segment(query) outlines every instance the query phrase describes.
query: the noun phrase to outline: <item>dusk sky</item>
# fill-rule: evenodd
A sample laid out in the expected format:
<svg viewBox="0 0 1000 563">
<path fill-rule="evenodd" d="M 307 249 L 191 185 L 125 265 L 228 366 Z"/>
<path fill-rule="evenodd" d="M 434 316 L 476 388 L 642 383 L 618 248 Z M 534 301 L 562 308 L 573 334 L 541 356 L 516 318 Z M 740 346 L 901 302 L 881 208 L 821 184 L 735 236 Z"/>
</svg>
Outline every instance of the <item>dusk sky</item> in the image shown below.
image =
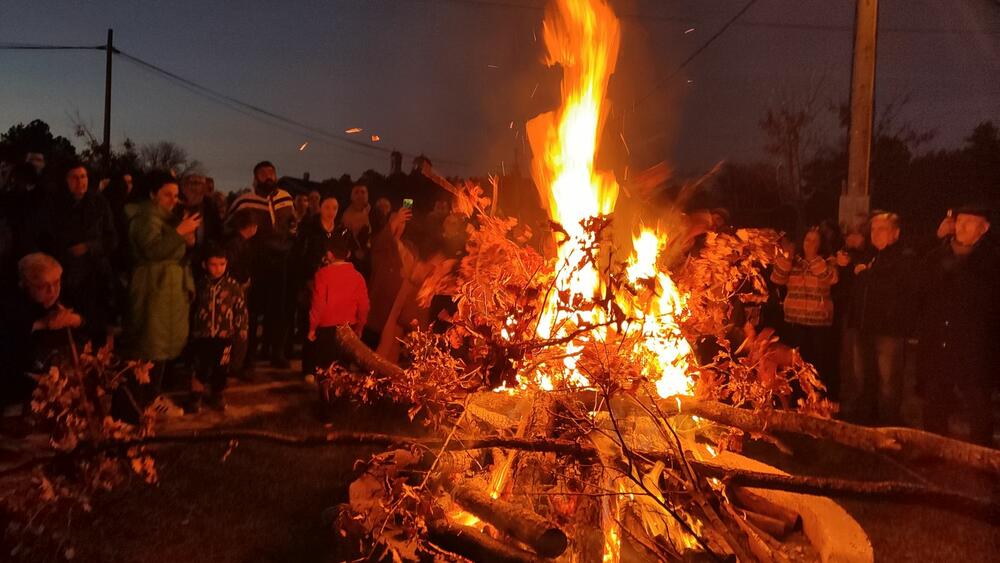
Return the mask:
<svg viewBox="0 0 1000 563">
<path fill-rule="evenodd" d="M 114 28 L 116 48 L 199 84 L 280 115 L 335 133 L 359 126 L 365 132 L 350 138 L 367 142 L 370 132 L 381 136 L 380 148 L 411 154 L 426 152 L 446 174 L 479 175 L 512 165 L 526 119 L 557 104 L 559 74 L 542 66 L 540 0 L 347 0 L 210 2 L 196 1 L 0 0 L 0 43 L 96 45 L 104 42 L 107 28 Z M 746 160 L 764 158 L 758 120 L 782 96 L 804 94 L 812 84 L 821 84 L 824 100 L 846 101 L 850 78 L 854 0 L 759 0 L 740 20 L 671 81 L 662 85 L 622 121 L 610 123 L 629 144 L 628 164 L 635 170 L 666 160 L 684 173 L 695 173 L 721 159 Z M 995 0 L 881 0 L 877 77 L 877 105 L 909 95 L 903 118 L 919 128 L 938 131 L 931 148 L 955 146 L 982 120 L 1000 121 L 1000 3 Z M 310 132 L 263 122 L 221 105 L 120 57 L 115 59 L 112 139 L 117 145 L 127 136 L 139 143 L 174 140 L 202 162 L 224 191 L 245 186 L 253 163 L 266 158 L 276 163 L 281 174 L 321 179 L 373 168 L 385 174 L 390 162 L 387 154 L 330 142 Z M 745 0 L 611 1 L 622 18 L 623 43 L 611 94 L 616 109 L 630 108 L 745 5 Z M 58 133 L 72 138 L 72 115 L 77 113 L 100 135 L 103 109 L 104 53 L 99 51 L 0 51 L 0 130 L 40 117 Z M 839 133 L 829 118 L 819 128 L 832 141 Z"/>
</svg>

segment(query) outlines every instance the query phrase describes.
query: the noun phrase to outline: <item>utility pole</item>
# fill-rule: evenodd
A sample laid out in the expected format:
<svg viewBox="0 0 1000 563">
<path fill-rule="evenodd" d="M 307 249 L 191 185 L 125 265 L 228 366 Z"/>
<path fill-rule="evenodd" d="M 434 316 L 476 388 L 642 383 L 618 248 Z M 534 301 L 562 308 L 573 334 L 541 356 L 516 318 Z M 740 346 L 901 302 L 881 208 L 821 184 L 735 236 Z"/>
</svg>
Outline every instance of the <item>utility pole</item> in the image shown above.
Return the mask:
<svg viewBox="0 0 1000 563">
<path fill-rule="evenodd" d="M 841 194 L 839 216 L 841 223 L 850 223 L 860 214 L 868 214 L 870 207 L 870 170 L 875 79 L 878 0 L 856 0 L 856 19 L 852 74 L 848 158 L 848 169 L 846 193 Z"/>
<path fill-rule="evenodd" d="M 112 79 L 112 58 L 114 50 L 113 43 L 113 29 L 108 29 L 107 33 L 106 54 L 106 73 L 105 96 L 104 114 L 103 143 L 102 147 L 105 161 L 105 165 L 109 165 L 111 156 L 110 126 L 111 122 L 111 101 Z"/>
</svg>

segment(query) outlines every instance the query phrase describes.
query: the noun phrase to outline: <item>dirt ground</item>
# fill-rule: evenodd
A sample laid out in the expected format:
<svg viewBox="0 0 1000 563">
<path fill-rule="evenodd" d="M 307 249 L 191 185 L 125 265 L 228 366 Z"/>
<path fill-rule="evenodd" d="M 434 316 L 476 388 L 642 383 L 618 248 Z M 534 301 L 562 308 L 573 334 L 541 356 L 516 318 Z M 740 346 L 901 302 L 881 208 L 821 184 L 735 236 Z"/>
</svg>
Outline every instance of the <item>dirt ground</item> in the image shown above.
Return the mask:
<svg viewBox="0 0 1000 563">
<path fill-rule="evenodd" d="M 321 521 L 322 510 L 344 500 L 353 462 L 375 452 L 365 448 L 332 447 L 300 449 L 262 443 L 241 443 L 225 458 L 227 443 L 172 446 L 157 454 L 160 483 L 152 487 L 136 481 L 101 498 L 91 515 L 76 515 L 73 522 L 74 561 L 118 563 L 237 562 L 328 562 L 344 560 L 349 551 Z M 323 409 L 313 388 L 291 374 L 269 373 L 267 382 L 237 385 L 228 393 L 230 408 L 224 417 L 212 412 L 170 421 L 167 430 L 210 428 L 257 428 L 291 432 L 316 432 L 325 426 L 329 430 L 416 433 L 421 429 L 407 422 L 403 410 L 384 407 Z M 933 507 L 848 499 L 838 499 L 871 537 L 877 562 L 995 561 L 1000 548 L 1000 526 Z M 788 442 L 796 454 L 790 458 L 768 446 L 751 446 L 746 453 L 783 469 L 818 476 L 836 473 L 860 479 L 905 478 L 902 468 L 889 460 L 805 440 Z M 997 494 L 997 485 L 974 475 L 955 472 L 939 466 L 920 469 L 921 473 L 949 486 L 959 485 L 986 494 Z"/>
</svg>

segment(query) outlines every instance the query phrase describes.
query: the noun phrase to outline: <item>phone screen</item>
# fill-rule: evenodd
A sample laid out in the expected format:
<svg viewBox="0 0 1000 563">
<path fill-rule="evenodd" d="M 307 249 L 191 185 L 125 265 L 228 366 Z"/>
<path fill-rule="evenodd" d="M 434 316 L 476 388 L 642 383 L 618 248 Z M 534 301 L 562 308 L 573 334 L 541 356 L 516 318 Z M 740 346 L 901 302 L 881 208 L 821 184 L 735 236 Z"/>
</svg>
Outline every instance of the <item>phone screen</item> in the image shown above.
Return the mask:
<svg viewBox="0 0 1000 563">
<path fill-rule="evenodd" d="M 413 207 L 413 203 L 414 203 L 413 199 L 409 198 L 404 198 L 402 202 L 402 206 L 404 209 L 408 209 Z"/>
</svg>

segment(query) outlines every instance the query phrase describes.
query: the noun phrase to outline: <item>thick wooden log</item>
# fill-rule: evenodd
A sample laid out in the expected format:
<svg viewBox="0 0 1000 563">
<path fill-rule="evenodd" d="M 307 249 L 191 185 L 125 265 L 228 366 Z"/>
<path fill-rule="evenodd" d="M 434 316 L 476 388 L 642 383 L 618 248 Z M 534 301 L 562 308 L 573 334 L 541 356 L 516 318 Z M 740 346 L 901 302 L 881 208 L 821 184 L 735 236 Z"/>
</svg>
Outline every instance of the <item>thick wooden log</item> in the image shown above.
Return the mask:
<svg viewBox="0 0 1000 563">
<path fill-rule="evenodd" d="M 733 487 L 729 488 L 729 498 L 736 505 L 749 511 L 767 516 L 780 522 L 787 528 L 786 533 L 802 526 L 802 517 L 794 511 L 779 505 L 744 487 Z"/>
<path fill-rule="evenodd" d="M 492 561 L 504 563 L 525 563 L 539 560 L 535 555 L 525 550 L 498 541 L 474 528 L 440 520 L 428 521 L 428 540 L 443 549 L 463 556 L 474 561 Z"/>
<path fill-rule="evenodd" d="M 477 486 L 467 482 L 462 482 L 452 492 L 453 499 L 466 510 L 494 526 L 499 530 L 528 545 L 539 554 L 548 557 L 557 557 L 565 551 L 568 545 L 568 538 L 559 527 L 535 513 L 523 507 L 497 499 L 493 499 Z"/>
<path fill-rule="evenodd" d="M 751 433 L 787 432 L 806 435 L 866 451 L 892 453 L 905 457 L 938 459 L 955 463 L 984 472 L 1000 475 L 1000 450 L 975 445 L 927 432 L 905 428 L 871 428 L 784 410 L 756 411 L 738 408 L 715 402 L 699 400 L 683 396 L 674 396 L 658 402 L 665 415 L 679 412 L 697 416 Z"/>
<path fill-rule="evenodd" d="M 364 369 L 373 372 L 382 377 L 397 379 L 403 375 L 403 369 L 381 356 L 364 344 L 353 330 L 347 325 L 340 325 L 336 330 L 337 340 L 344 353 L 357 362 Z"/>
<path fill-rule="evenodd" d="M 784 539 L 791 532 L 791 528 L 787 523 L 772 517 L 748 510 L 741 510 L 738 513 L 760 530 L 778 539 Z"/>
</svg>

